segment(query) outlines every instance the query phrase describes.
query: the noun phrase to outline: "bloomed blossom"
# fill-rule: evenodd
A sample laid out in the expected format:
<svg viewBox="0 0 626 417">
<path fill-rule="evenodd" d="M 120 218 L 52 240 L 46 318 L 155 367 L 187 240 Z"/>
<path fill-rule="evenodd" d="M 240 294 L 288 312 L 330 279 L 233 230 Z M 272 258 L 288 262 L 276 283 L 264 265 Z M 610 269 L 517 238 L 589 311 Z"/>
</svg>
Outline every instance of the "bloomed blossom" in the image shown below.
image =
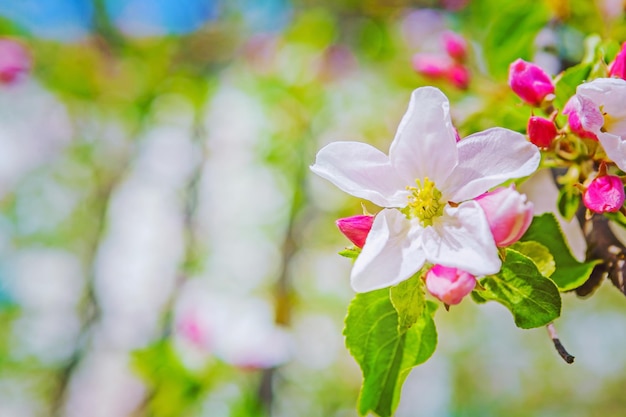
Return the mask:
<svg viewBox="0 0 626 417">
<path fill-rule="evenodd" d="M 554 93 L 555 87 L 549 75 L 540 67 L 532 63 L 518 59 L 510 65 L 509 72 L 509 77 L 508 81 L 511 88 L 520 98 L 529 104 L 535 106 L 539 106 L 548 95 Z"/>
<path fill-rule="evenodd" d="M 540 159 L 539 151 L 520 134 L 503 128 L 494 128 L 477 133 L 457 142 L 451 119 L 448 100 L 439 89 L 423 86 L 413 92 L 408 110 L 401 121 L 388 155 L 367 144 L 355 142 L 334 142 L 320 150 L 311 170 L 353 196 L 366 199 L 383 208 L 376 216 L 364 246 L 352 269 L 350 282 L 356 291 L 363 292 L 394 285 L 411 277 L 426 263 L 461 269 L 473 275 L 483 275 L 497 273 L 501 266 L 496 245 L 486 217 L 479 204 L 472 199 L 506 180 L 529 175 L 536 170 Z"/>
<path fill-rule="evenodd" d="M 579 85 L 576 94 L 580 101 L 587 104 L 582 107 L 580 120 L 583 129 L 596 135 L 603 147 L 608 157 L 615 162 L 620 169 L 626 170 L 626 104 L 626 80 L 618 78 L 600 78 L 590 82 Z"/>
<path fill-rule="evenodd" d="M 425 274 L 425 282 L 428 292 L 447 305 L 455 305 L 460 303 L 464 297 L 470 293 L 474 288 L 476 284 L 476 278 L 471 274 L 456 268 L 445 267 L 441 265 L 435 265 Z"/>
<path fill-rule="evenodd" d="M 498 247 L 506 247 L 518 241 L 523 235 L 531 224 L 533 216 L 533 204 L 527 201 L 526 196 L 516 191 L 515 186 L 512 185 L 508 187 L 501 187 L 479 196 L 476 200 L 484 211 L 492 233 Z"/>
<path fill-rule="evenodd" d="M 625 198 L 624 186 L 621 180 L 618 176 L 609 175 L 605 175 L 596 178 L 590 183 L 583 195 L 583 204 L 590 210 L 597 213 L 616 212 L 622 208 Z"/>
</svg>

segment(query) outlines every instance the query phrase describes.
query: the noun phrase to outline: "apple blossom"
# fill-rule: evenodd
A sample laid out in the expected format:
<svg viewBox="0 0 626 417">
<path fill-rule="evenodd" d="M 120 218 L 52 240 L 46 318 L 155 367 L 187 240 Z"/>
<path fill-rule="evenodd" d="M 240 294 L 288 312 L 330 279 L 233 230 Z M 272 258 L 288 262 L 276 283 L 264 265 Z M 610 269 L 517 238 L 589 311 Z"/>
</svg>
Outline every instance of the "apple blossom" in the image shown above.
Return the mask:
<svg viewBox="0 0 626 417">
<path fill-rule="evenodd" d="M 606 175 L 595 178 L 589 185 L 583 195 L 583 204 L 590 210 L 597 213 L 616 212 L 622 208 L 625 198 L 624 185 L 619 177 L 611 175 Z"/>
<path fill-rule="evenodd" d="M 374 220 L 374 216 L 368 215 L 359 215 L 346 218 L 343 218 L 336 220 L 336 225 L 345 236 L 355 245 L 360 248 L 364 246 L 367 236 L 372 226 Z"/>
<path fill-rule="evenodd" d="M 376 216 L 362 251 L 354 264 L 351 274 L 351 284 L 356 291 L 363 292 L 394 285 L 411 277 L 427 262 L 462 269 L 473 275 L 493 274 L 499 271 L 501 262 L 486 216 L 477 202 L 470 200 L 491 188 L 511 178 L 527 176 L 536 170 L 540 159 L 539 150 L 520 134 L 507 129 L 495 128 L 474 134 L 457 143 L 449 111 L 449 101 L 441 91 L 432 87 L 422 87 L 412 93 L 408 109 L 401 121 L 388 155 L 367 144 L 355 142 L 336 142 L 328 144 L 318 152 L 312 171 L 351 195 L 368 200 L 384 208 Z"/>
<path fill-rule="evenodd" d="M 598 139 L 595 133 L 586 129 L 585 126 L 588 126 L 602 123 L 602 115 L 595 104 L 588 98 L 576 95 L 570 98 L 564 107 L 563 114 L 568 115 L 568 122 L 570 130 L 581 138 Z"/>
<path fill-rule="evenodd" d="M 520 98 L 529 104 L 535 106 L 539 106 L 547 95 L 554 93 L 555 88 L 551 78 L 545 71 L 538 66 L 532 63 L 518 59 L 510 65 L 509 72 L 509 77 L 508 81 L 511 88 Z"/>
<path fill-rule="evenodd" d="M 507 187 L 501 187 L 477 197 L 475 200 L 484 211 L 496 244 L 499 247 L 506 247 L 518 241 L 523 235 L 531 224 L 533 216 L 533 204 L 527 201 L 526 196 L 517 192 L 514 185 Z"/>
<path fill-rule="evenodd" d="M 549 147 L 558 133 L 554 122 L 551 120 L 536 116 L 530 116 L 527 126 L 527 133 L 531 142 L 537 146 L 543 148 Z"/>
<path fill-rule="evenodd" d="M 446 76 L 454 65 L 454 61 L 449 57 L 445 55 L 429 53 L 416 53 L 412 59 L 412 65 L 414 70 L 418 73 L 431 78 L 441 78 Z"/>
<path fill-rule="evenodd" d="M 599 78 L 587 83 L 582 84 L 577 87 L 576 97 L 584 104 L 580 111 L 582 128 L 596 135 L 603 147 L 607 156 L 622 170 L 626 170 L 626 105 L 626 80 L 618 78 Z"/>
<path fill-rule="evenodd" d="M 6 38 L 2 38 L 0 41 L 0 84 L 4 84 L 11 85 L 18 81 L 30 70 L 31 62 L 31 58 L 23 45 L 19 42 Z"/>
<path fill-rule="evenodd" d="M 460 303 L 464 297 L 470 293 L 474 289 L 476 282 L 476 278 L 471 274 L 459 269 L 447 267 L 440 265 L 435 265 L 425 274 L 425 282 L 428 292 L 447 305 L 455 305 Z"/>
</svg>

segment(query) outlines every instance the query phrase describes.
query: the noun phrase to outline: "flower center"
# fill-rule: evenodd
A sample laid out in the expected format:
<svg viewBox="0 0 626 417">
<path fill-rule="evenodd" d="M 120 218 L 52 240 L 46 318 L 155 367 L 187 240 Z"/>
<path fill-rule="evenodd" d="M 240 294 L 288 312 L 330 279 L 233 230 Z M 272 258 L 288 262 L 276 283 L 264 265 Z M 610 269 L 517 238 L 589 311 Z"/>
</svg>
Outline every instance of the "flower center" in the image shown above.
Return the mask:
<svg viewBox="0 0 626 417">
<path fill-rule="evenodd" d="M 434 182 L 425 177 L 424 180 L 416 179 L 416 187 L 407 186 L 407 190 L 412 191 L 408 197 L 409 203 L 402 212 L 409 218 L 419 218 L 423 227 L 432 226 L 434 218 L 441 216 L 445 207 L 445 203 L 442 199 L 442 194 L 435 186 Z"/>
</svg>

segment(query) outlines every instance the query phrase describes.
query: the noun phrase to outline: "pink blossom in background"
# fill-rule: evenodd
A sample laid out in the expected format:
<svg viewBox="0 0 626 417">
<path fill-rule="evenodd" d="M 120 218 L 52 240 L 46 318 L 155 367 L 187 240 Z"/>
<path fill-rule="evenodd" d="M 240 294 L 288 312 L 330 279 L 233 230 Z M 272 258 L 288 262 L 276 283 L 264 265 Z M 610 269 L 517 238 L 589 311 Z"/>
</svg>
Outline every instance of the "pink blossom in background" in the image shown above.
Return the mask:
<svg viewBox="0 0 626 417">
<path fill-rule="evenodd" d="M 360 215 L 349 217 L 336 220 L 336 224 L 340 231 L 354 244 L 361 249 L 365 244 L 366 239 L 372 226 L 374 220 L 374 216 L 368 215 Z"/>
<path fill-rule="evenodd" d="M 551 144 L 558 134 L 554 121 L 537 116 L 533 116 L 529 118 L 527 126 L 527 133 L 531 142 L 541 148 L 548 148 Z"/>
<path fill-rule="evenodd" d="M 31 57 L 23 44 L 14 40 L 6 38 L 2 38 L 0 41 L 0 84 L 10 85 L 20 81 L 30 70 L 31 66 Z"/>
<path fill-rule="evenodd" d="M 616 212 L 622 208 L 625 198 L 624 185 L 619 177 L 611 175 L 606 175 L 594 179 L 589 185 L 583 195 L 583 204 L 590 210 L 597 213 Z"/>
<path fill-rule="evenodd" d="M 459 304 L 465 296 L 469 294 L 474 288 L 476 283 L 476 279 L 473 275 L 459 269 L 447 267 L 440 265 L 434 265 L 427 273 L 425 277 L 426 289 L 435 297 L 446 304 L 451 305 Z"/>
<path fill-rule="evenodd" d="M 412 61 L 413 69 L 417 72 L 425 76 L 433 78 L 440 78 L 446 76 L 454 64 L 454 61 L 449 57 L 445 55 L 430 53 L 418 53 L 413 56 Z"/>
<path fill-rule="evenodd" d="M 609 76 L 613 77 L 617 77 L 622 79 L 626 79 L 626 41 L 622 45 L 621 49 L 614 60 L 609 65 Z"/>
<path fill-rule="evenodd" d="M 525 61 L 521 59 L 518 59 L 510 65 L 509 72 L 509 77 L 508 81 L 511 88 L 520 98 L 529 104 L 535 106 L 539 106 L 548 95 L 554 93 L 555 88 L 551 78 L 543 69 L 536 65 Z"/>
<path fill-rule="evenodd" d="M 484 211 L 496 244 L 499 247 L 506 247 L 518 241 L 523 235 L 529 227 L 533 217 L 533 204 L 527 201 L 526 196 L 516 191 L 515 186 L 513 185 L 507 187 L 501 187 L 477 197 L 476 200 L 480 206 Z"/>
</svg>

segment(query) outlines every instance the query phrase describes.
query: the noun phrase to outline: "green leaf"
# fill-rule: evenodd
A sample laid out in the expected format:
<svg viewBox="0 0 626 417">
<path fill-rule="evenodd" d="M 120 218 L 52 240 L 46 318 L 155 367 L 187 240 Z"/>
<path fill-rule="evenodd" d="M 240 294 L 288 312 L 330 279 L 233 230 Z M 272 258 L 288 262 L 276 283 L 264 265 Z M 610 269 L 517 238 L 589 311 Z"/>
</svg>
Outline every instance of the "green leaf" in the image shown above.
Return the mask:
<svg viewBox="0 0 626 417">
<path fill-rule="evenodd" d="M 541 275 L 533 261 L 517 251 L 510 249 L 506 249 L 506 258 L 501 270 L 497 275 L 488 276 L 479 281 L 484 290 L 475 290 L 481 299 L 497 301 L 509 309 L 512 313 L 517 326 L 524 329 L 539 327 L 546 325 L 559 317 L 561 306 L 560 294 L 555 284 L 549 279 Z"/>
<path fill-rule="evenodd" d="M 564 71 L 557 79 L 555 85 L 555 93 L 556 97 L 554 101 L 554 107 L 560 110 L 562 110 L 569 99 L 571 97 L 576 93 L 576 87 L 588 78 L 592 67 L 592 63 L 582 63 L 571 67 Z"/>
<path fill-rule="evenodd" d="M 357 258 L 361 252 L 361 249 L 355 246 L 353 247 L 345 248 L 345 249 L 339 252 L 337 253 L 342 256 L 353 260 Z"/>
<path fill-rule="evenodd" d="M 351 303 L 345 323 L 344 334 L 346 338 L 346 346 L 361 368 L 364 379 L 360 394 L 358 409 L 361 416 L 371 411 L 382 417 L 388 417 L 392 415 L 400 399 L 401 387 L 411 368 L 424 362 L 431 356 L 435 349 L 437 341 L 436 329 L 432 318 L 437 307 L 435 303 L 427 301 L 421 315 L 417 319 L 414 324 L 403 333 L 398 332 L 398 315 L 391 301 L 389 288 L 357 294 Z"/>
<path fill-rule="evenodd" d="M 512 249 L 519 252 L 533 261 L 541 275 L 545 277 L 549 277 L 556 271 L 556 266 L 554 258 L 547 247 L 535 241 L 529 241 L 525 242 L 518 242 L 509 247 Z"/>
<path fill-rule="evenodd" d="M 390 299 L 398 315 L 398 330 L 399 334 L 405 333 L 423 315 L 426 302 L 425 297 L 425 293 L 423 289 L 423 282 L 419 272 L 410 279 L 404 281 L 390 288 Z"/>
<path fill-rule="evenodd" d="M 580 198 L 580 192 L 574 187 L 570 185 L 566 185 L 561 188 L 558 196 L 557 205 L 559 212 L 565 220 L 569 221 L 573 219 L 579 207 L 581 199 Z"/>
<path fill-rule="evenodd" d="M 573 256 L 566 242 L 559 225 L 553 213 L 545 213 L 539 216 L 535 216 L 528 230 L 521 239 L 521 241 L 535 241 L 547 247 L 554 258 L 556 270 L 550 277 L 556 284 L 560 291 L 567 291 L 575 289 L 584 283 L 589 277 L 594 267 L 600 261 L 579 262 Z"/>
<path fill-rule="evenodd" d="M 490 72 L 494 77 L 504 79 L 508 73 L 509 65 L 518 58 L 531 60 L 533 49 L 533 40 L 537 34 L 548 22 L 550 18 L 549 10 L 543 2 L 534 2 L 532 6 L 524 2 L 509 2 L 506 7 L 497 7 L 497 11 L 489 21 L 487 33 L 483 43 L 483 49 Z"/>
</svg>

